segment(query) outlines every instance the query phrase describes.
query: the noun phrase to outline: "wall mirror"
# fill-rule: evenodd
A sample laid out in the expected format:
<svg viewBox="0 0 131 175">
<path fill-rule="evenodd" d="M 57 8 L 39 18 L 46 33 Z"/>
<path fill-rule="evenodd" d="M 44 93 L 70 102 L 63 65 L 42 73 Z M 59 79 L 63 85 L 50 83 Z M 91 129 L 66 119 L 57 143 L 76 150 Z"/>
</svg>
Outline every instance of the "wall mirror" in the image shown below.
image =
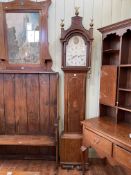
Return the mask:
<svg viewBox="0 0 131 175">
<path fill-rule="evenodd" d="M 47 23 L 48 9 L 51 2 L 50 0 L 46 0 L 38 2 L 36 2 L 28 0 L 24 1 L 25 0 L 14 0 L 16 1 L 6 2 L 0 2 L 0 42 L 1 46 L 0 53 L 0 68 L 9 69 L 16 69 L 23 68 L 21 69 L 30 68 L 42 68 L 47 69 L 47 66 L 49 70 L 49 68 L 51 64 L 51 60 L 48 48 L 48 25 Z"/>
<path fill-rule="evenodd" d="M 6 13 L 6 23 L 7 33 L 8 55 L 9 63 L 12 64 L 39 64 L 40 62 L 40 58 L 39 60 L 40 54 L 40 34 L 39 13 L 33 13 L 35 12 L 27 13 L 29 12 L 25 13 Z M 16 19 L 18 18 L 19 20 Z"/>
</svg>

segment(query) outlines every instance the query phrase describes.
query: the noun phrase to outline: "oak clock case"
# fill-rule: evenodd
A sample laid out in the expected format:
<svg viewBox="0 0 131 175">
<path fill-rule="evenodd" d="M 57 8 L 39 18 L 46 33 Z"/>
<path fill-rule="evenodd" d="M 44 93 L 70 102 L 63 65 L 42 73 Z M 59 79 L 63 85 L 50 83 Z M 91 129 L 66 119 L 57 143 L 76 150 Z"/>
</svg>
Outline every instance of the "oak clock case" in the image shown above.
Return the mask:
<svg viewBox="0 0 131 175">
<path fill-rule="evenodd" d="M 61 27 L 61 32 L 62 54 L 62 69 L 64 72 L 64 130 L 62 134 L 61 133 L 60 144 L 60 163 L 63 167 L 65 164 L 65 166 L 81 164 L 81 156 L 80 149 L 82 142 L 82 128 L 80 124 L 80 121 L 84 120 L 85 118 L 86 86 L 86 82 L 87 74 L 90 69 L 91 65 L 91 50 L 93 38 L 93 25 L 92 23 L 89 30 L 85 29 L 82 24 L 82 17 L 78 16 L 76 13 L 76 17 L 72 17 L 72 23 L 70 28 L 66 30 L 64 30 L 64 24 L 62 23 Z"/>
</svg>

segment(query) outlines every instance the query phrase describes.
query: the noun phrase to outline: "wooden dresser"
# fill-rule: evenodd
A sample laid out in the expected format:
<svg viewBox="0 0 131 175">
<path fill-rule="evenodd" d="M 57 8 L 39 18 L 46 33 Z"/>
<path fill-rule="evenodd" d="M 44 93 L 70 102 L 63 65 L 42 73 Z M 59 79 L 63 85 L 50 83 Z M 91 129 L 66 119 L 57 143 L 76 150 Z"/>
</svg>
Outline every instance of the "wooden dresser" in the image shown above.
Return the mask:
<svg viewBox="0 0 131 175">
<path fill-rule="evenodd" d="M 119 124 L 115 124 L 111 121 L 105 117 L 94 118 L 86 120 L 82 122 L 83 126 L 83 146 L 88 148 L 91 147 L 95 149 L 98 154 L 101 158 L 107 158 L 111 164 L 119 164 L 126 168 L 128 168 L 130 172 L 131 170 L 131 139 L 129 138 L 129 134 L 131 131 L 131 126 L 127 124 L 123 123 Z"/>
<path fill-rule="evenodd" d="M 100 112 L 99 117 L 87 120 L 82 122 L 83 126 L 83 146 L 81 147 L 83 152 L 83 157 L 86 148 L 93 147 L 101 158 L 106 158 L 113 164 L 119 164 L 129 170 L 131 175 L 131 140 L 128 135 L 131 134 L 131 19 L 128 19 L 99 29 L 98 29 L 102 34 L 102 64 L 101 68 L 100 89 Z"/>
</svg>

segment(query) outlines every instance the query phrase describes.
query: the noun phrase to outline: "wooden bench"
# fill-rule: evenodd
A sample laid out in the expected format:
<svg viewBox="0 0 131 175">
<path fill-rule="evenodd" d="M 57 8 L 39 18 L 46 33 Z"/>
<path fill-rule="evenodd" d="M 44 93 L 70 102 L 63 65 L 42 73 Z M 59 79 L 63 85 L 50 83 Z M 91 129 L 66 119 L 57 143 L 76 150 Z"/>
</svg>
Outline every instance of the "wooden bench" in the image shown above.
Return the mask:
<svg viewBox="0 0 131 175">
<path fill-rule="evenodd" d="M 47 146 L 52 147 L 52 146 L 56 148 L 56 162 L 58 165 L 58 126 L 57 103 L 57 94 L 58 74 L 53 72 L 31 72 L 5 71 L 0 72 L 0 145 L 13 146 L 38 146 L 43 147 Z"/>
<path fill-rule="evenodd" d="M 28 145 L 33 146 L 55 146 L 56 142 L 55 144 L 55 139 L 52 137 L 40 135 L 34 136 L 36 135 L 0 135 L 0 145 L 15 145 L 30 146 Z"/>
</svg>

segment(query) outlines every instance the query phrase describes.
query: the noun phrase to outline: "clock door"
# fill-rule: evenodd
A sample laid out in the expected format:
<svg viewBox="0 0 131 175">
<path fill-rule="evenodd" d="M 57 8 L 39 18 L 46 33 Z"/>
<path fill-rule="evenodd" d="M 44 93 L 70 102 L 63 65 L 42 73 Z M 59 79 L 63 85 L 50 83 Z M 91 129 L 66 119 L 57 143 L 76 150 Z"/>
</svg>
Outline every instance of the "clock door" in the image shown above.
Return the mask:
<svg viewBox="0 0 131 175">
<path fill-rule="evenodd" d="M 65 73 L 65 131 L 68 132 L 81 132 L 81 128 L 80 121 L 84 120 L 85 114 L 85 97 L 86 91 L 85 86 L 86 88 L 86 73 L 80 73 L 74 74 L 76 73 Z"/>
<path fill-rule="evenodd" d="M 87 45 L 86 45 L 84 40 L 82 36 L 74 36 L 70 38 L 67 45 L 66 46 L 66 64 L 67 68 L 69 66 L 86 66 L 87 62 L 86 63 L 87 59 L 87 51 L 88 53 Z"/>
</svg>

